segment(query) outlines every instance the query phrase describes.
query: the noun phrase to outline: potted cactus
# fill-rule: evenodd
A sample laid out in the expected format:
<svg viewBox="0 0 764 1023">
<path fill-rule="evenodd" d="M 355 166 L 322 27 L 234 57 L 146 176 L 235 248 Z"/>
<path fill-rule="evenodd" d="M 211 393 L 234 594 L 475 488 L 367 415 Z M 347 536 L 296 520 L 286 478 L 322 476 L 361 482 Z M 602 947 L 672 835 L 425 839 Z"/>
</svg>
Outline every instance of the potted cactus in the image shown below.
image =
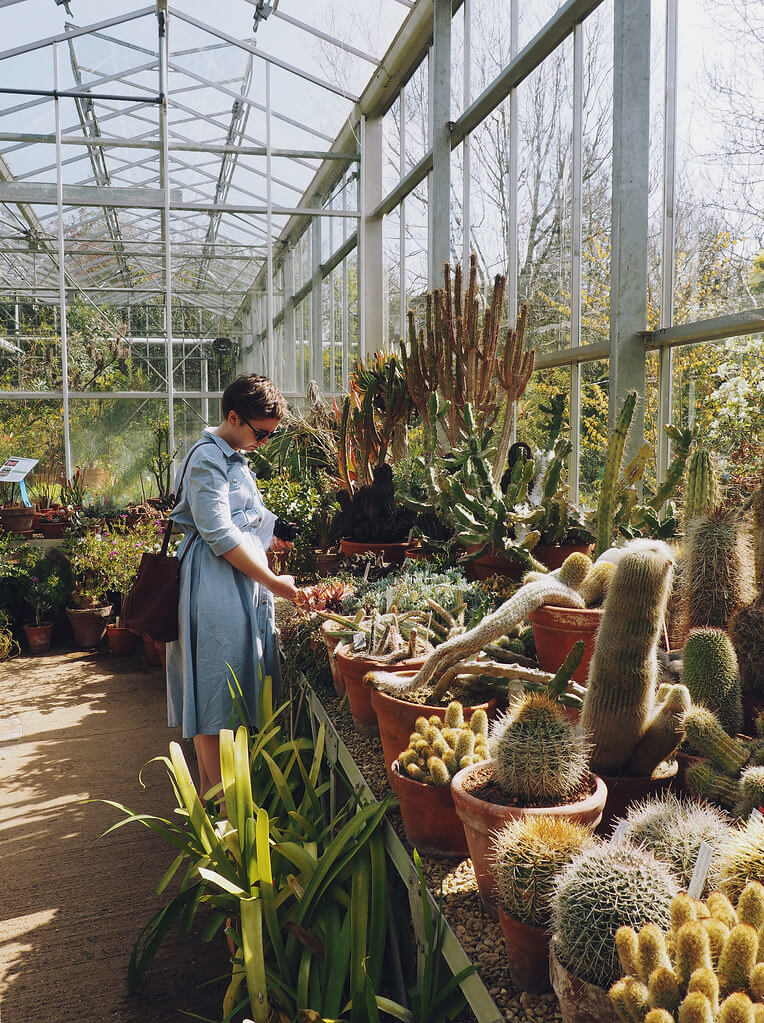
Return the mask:
<svg viewBox="0 0 764 1023">
<path fill-rule="evenodd" d="M 760 716 L 757 723 L 758 735 L 754 738 L 728 736 L 717 716 L 706 708 L 693 706 L 685 715 L 684 720 L 687 747 L 700 758 L 687 768 L 685 778 L 688 791 L 697 798 L 718 804 L 742 818 L 748 817 L 753 809 L 764 805 L 764 717 Z"/>
<path fill-rule="evenodd" d="M 493 724 L 490 743 L 490 760 L 461 769 L 452 780 L 453 797 L 457 812 L 464 824 L 476 878 L 484 906 L 493 916 L 497 915 L 497 892 L 491 864 L 491 835 L 508 821 L 518 818 L 546 815 L 574 820 L 594 828 L 599 823 L 607 796 L 606 785 L 589 771 L 589 747 L 583 731 L 566 717 L 559 705 L 545 694 L 533 693 L 517 698 L 508 711 Z"/>
<path fill-rule="evenodd" d="M 391 787 L 398 797 L 405 830 L 410 844 L 428 855 L 464 857 L 469 853 L 463 825 L 456 813 L 451 792 L 451 779 L 462 766 L 482 760 L 487 754 L 488 718 L 484 709 L 475 709 L 467 720 L 461 703 L 452 701 L 442 716 L 433 714 L 428 718 L 421 714 L 416 720 L 407 746 L 393 762 L 389 774 Z"/>
<path fill-rule="evenodd" d="M 509 972 L 514 985 L 523 991 L 540 994 L 552 990 L 549 975 L 549 947 L 551 923 L 551 899 L 554 883 L 558 875 L 577 853 L 592 846 L 595 842 L 591 830 L 575 821 L 546 816 L 520 818 L 509 822 L 495 837 L 493 848 L 493 866 L 500 902 L 499 917 L 507 947 Z"/>
</svg>

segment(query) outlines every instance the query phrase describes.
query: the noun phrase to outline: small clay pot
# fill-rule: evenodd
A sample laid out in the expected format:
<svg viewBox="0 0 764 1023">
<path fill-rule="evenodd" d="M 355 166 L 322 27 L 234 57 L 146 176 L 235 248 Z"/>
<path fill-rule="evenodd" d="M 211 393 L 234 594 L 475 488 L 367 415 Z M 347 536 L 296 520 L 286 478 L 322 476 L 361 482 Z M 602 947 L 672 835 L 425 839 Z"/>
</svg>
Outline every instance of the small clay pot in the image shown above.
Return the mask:
<svg viewBox="0 0 764 1023">
<path fill-rule="evenodd" d="M 337 646 L 335 653 L 337 666 L 344 681 L 355 728 L 359 733 L 369 735 L 379 735 L 379 730 L 376 713 L 372 707 L 371 698 L 372 690 L 363 684 L 363 678 L 368 672 L 381 670 L 397 673 L 419 669 L 424 662 L 423 658 L 402 661 L 392 665 L 385 664 L 376 658 L 360 655 L 352 656 L 352 646 L 346 642 Z"/>
<path fill-rule="evenodd" d="M 26 535 L 31 535 L 32 530 L 36 513 L 36 509 L 31 507 L 21 506 L 10 506 L 6 507 L 0 507 L 0 522 L 8 533 L 12 533 Z"/>
<path fill-rule="evenodd" d="M 38 655 L 46 653 L 50 650 L 52 630 L 53 628 L 52 624 L 42 624 L 38 625 L 24 625 L 24 631 L 27 639 L 30 655 Z"/>
<path fill-rule="evenodd" d="M 319 574 L 324 575 L 331 575 L 335 570 L 340 560 L 341 554 L 337 552 L 333 552 L 315 549 L 314 553 Z"/>
<path fill-rule="evenodd" d="M 597 632 L 604 612 L 599 608 L 580 609 L 543 605 L 528 615 L 532 627 L 538 662 L 542 670 L 553 673 L 559 669 L 576 641 L 580 639 L 584 641 L 584 652 L 581 662 L 571 677 L 582 684 L 587 682 L 590 662 L 594 651 Z"/>
<path fill-rule="evenodd" d="M 337 647 L 341 641 L 340 637 L 336 635 L 334 631 L 336 627 L 335 623 L 328 621 L 323 621 L 321 628 L 321 635 L 327 649 L 329 664 L 335 691 L 338 697 L 342 698 L 345 694 L 345 683 L 337 664 L 335 653 Z"/>
<path fill-rule="evenodd" d="M 491 867 L 493 839 L 493 834 L 510 821 L 531 816 L 553 816 L 575 821 L 594 829 L 600 821 L 607 798 L 607 787 L 601 778 L 594 776 L 596 783 L 595 791 L 584 799 L 575 803 L 549 807 L 521 807 L 496 804 L 480 799 L 465 788 L 466 780 L 488 765 L 489 761 L 463 768 L 452 778 L 452 793 L 457 813 L 464 825 L 476 879 L 484 908 L 495 919 L 498 915 L 498 903 L 494 875 Z"/>
<path fill-rule="evenodd" d="M 552 989 L 549 971 L 549 947 L 551 936 L 547 930 L 516 920 L 500 906 L 499 913 L 499 921 L 506 941 L 509 973 L 514 985 L 522 991 L 535 994 L 549 993 Z"/>
<path fill-rule="evenodd" d="M 533 557 L 551 571 L 559 569 L 569 555 L 575 553 L 583 553 L 590 557 L 594 549 L 594 544 L 547 544 L 539 543 L 530 551 Z"/>
<path fill-rule="evenodd" d="M 447 708 L 419 704 L 397 698 L 372 688 L 371 693 L 371 704 L 377 719 L 389 783 L 393 787 L 392 771 L 394 762 L 409 745 L 409 737 L 419 716 L 427 717 L 436 716 L 444 720 Z M 478 709 L 485 710 L 489 718 L 495 715 L 498 701 L 493 700 L 478 705 L 462 707 L 465 720 L 469 720 L 473 712 Z"/>
<path fill-rule="evenodd" d="M 40 523 L 39 529 L 42 533 L 43 537 L 47 539 L 61 539 L 65 536 L 66 522 L 60 521 L 54 521 L 43 519 Z"/>
<path fill-rule="evenodd" d="M 610 1000 L 608 991 L 591 984 L 578 978 L 561 965 L 555 954 L 554 940 L 550 944 L 549 967 L 551 983 L 559 1002 L 563 1023 L 619 1023 L 619 1018 Z"/>
<path fill-rule="evenodd" d="M 347 539 L 340 539 L 340 551 L 347 556 L 369 553 L 376 555 L 382 555 L 385 562 L 398 565 L 403 564 L 408 546 L 408 541 L 394 542 L 378 542 L 354 541 Z"/>
<path fill-rule="evenodd" d="M 137 648 L 139 637 L 128 629 L 114 624 L 109 624 L 106 629 L 107 642 L 110 653 L 116 656 L 125 656 L 134 653 Z"/>
<path fill-rule="evenodd" d="M 600 821 L 596 829 L 597 834 L 606 836 L 610 834 L 616 821 L 626 816 L 627 809 L 632 803 L 660 796 L 669 790 L 674 788 L 679 766 L 676 760 L 671 762 L 666 769 L 665 773 L 657 774 L 657 768 L 652 777 L 612 776 L 603 775 L 602 779 L 607 787 L 607 801 Z"/>
<path fill-rule="evenodd" d="M 470 581 L 483 580 L 495 575 L 516 581 L 520 581 L 526 569 L 518 562 L 512 559 L 498 555 L 491 548 L 491 550 L 465 563 L 464 568 L 466 578 Z"/>
<path fill-rule="evenodd" d="M 72 628 L 76 645 L 81 648 L 89 649 L 98 647 L 102 645 L 106 632 L 107 623 L 112 610 L 111 605 L 85 609 L 66 608 L 66 614 Z"/>
<path fill-rule="evenodd" d="M 155 642 L 152 638 L 145 634 L 142 637 L 142 638 L 147 664 L 154 667 L 161 666 L 161 659 Z"/>
<path fill-rule="evenodd" d="M 436 857 L 450 857 L 462 859 L 468 855 L 468 847 L 463 825 L 456 813 L 450 787 L 446 786 L 441 787 L 417 781 L 401 773 L 396 759 L 389 773 L 391 788 L 398 797 L 406 835 L 410 845 L 423 854 Z"/>
</svg>

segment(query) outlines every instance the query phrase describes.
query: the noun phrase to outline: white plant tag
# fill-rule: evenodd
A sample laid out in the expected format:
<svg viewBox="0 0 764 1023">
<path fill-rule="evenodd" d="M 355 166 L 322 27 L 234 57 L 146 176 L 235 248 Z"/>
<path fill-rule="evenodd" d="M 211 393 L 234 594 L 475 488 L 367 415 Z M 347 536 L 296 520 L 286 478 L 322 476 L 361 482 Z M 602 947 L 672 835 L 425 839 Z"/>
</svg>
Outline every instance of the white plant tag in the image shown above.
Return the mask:
<svg viewBox="0 0 764 1023">
<path fill-rule="evenodd" d="M 615 830 L 611 838 L 611 843 L 618 844 L 624 837 L 628 824 L 627 820 L 622 820 Z"/>
<path fill-rule="evenodd" d="M 363 650 L 366 646 L 366 634 L 362 632 L 358 632 L 353 635 L 353 649 L 356 651 Z"/>
<path fill-rule="evenodd" d="M 390 612 L 393 605 L 396 593 L 396 587 L 386 587 L 386 612 Z"/>
<path fill-rule="evenodd" d="M 713 850 L 709 843 L 702 841 L 699 849 L 697 858 L 690 883 L 688 887 L 688 895 L 695 900 L 700 899 L 704 887 L 708 872 Z"/>
<path fill-rule="evenodd" d="M 750 816 L 749 821 L 757 825 L 762 823 L 764 820 L 764 815 L 758 808 L 754 808 L 751 812 Z"/>
<path fill-rule="evenodd" d="M 410 544 L 413 542 L 414 538 L 415 527 L 412 527 L 409 532 L 407 543 Z"/>
<path fill-rule="evenodd" d="M 363 576 L 363 581 L 367 583 L 372 561 L 368 561 L 365 568 Z"/>
</svg>

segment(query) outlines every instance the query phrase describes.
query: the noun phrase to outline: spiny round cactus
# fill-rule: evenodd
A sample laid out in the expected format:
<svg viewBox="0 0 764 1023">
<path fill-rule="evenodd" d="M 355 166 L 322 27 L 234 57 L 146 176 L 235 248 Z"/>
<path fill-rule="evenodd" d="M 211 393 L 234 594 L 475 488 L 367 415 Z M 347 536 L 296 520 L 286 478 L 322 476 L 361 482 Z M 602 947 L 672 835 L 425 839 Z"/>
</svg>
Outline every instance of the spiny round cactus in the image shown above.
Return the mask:
<svg viewBox="0 0 764 1023">
<path fill-rule="evenodd" d="M 470 730 L 477 736 L 482 736 L 487 738 L 488 734 L 488 719 L 486 711 L 477 708 L 472 714 L 470 718 L 469 725 Z"/>
<path fill-rule="evenodd" d="M 662 796 L 633 805 L 628 814 L 624 837 L 635 845 L 644 845 L 660 860 L 668 864 L 682 887 L 688 887 L 694 869 L 701 843 L 706 841 L 714 851 L 708 873 L 706 891 L 714 888 L 719 846 L 729 831 L 731 821 L 719 808 L 676 797 L 672 792 Z"/>
<path fill-rule="evenodd" d="M 739 799 L 735 809 L 736 815 L 742 818 L 747 818 L 754 808 L 764 807 L 764 766 L 753 766 L 745 769 L 740 776 L 738 787 L 739 791 Z"/>
<path fill-rule="evenodd" d="M 446 727 L 457 729 L 462 727 L 464 723 L 463 707 L 458 701 L 454 701 L 449 704 L 445 714 L 444 722 Z"/>
<path fill-rule="evenodd" d="M 723 630 L 714 628 L 692 629 L 684 647 L 682 663 L 682 683 L 687 686 L 693 702 L 706 707 L 717 715 L 726 731 L 733 736 L 741 730 L 743 715 L 737 659 L 731 641 Z"/>
<path fill-rule="evenodd" d="M 566 558 L 561 567 L 559 577 L 561 582 L 574 590 L 578 590 L 586 577 L 593 567 L 592 559 L 582 552 L 574 552 Z"/>
<path fill-rule="evenodd" d="M 621 976 L 614 935 L 620 926 L 631 926 L 638 930 L 646 923 L 653 923 L 665 930 L 669 928 L 671 899 L 677 894 L 677 884 L 668 867 L 646 851 L 622 842 L 617 845 L 610 844 L 583 852 L 565 869 L 556 882 L 553 902 L 555 931 L 555 953 L 560 962 L 578 978 L 607 989 Z"/>
<path fill-rule="evenodd" d="M 589 750 L 583 732 L 563 715 L 558 705 L 543 694 L 529 694 L 517 699 L 508 712 L 495 722 L 491 733 L 490 754 L 496 781 L 507 796 L 516 797 L 529 806 L 564 805 L 579 793 L 589 774 Z"/>
<path fill-rule="evenodd" d="M 550 816 L 531 816 L 511 821 L 495 835 L 492 854 L 493 868 L 500 899 L 506 912 L 517 920 L 538 927 L 548 928 L 551 915 L 551 899 L 553 884 L 562 869 L 582 850 L 593 846 L 596 842 L 590 830 L 577 822 Z"/>
<path fill-rule="evenodd" d="M 731 832 L 721 847 L 719 866 L 719 885 L 721 890 L 730 900 L 735 901 L 740 897 L 749 879 L 756 879 L 764 877 L 764 821 L 749 820 L 745 828 Z"/>
<path fill-rule="evenodd" d="M 761 595 L 758 600 L 742 607 L 732 616 L 728 630 L 737 656 L 742 690 L 764 693 L 764 604 Z"/>
</svg>

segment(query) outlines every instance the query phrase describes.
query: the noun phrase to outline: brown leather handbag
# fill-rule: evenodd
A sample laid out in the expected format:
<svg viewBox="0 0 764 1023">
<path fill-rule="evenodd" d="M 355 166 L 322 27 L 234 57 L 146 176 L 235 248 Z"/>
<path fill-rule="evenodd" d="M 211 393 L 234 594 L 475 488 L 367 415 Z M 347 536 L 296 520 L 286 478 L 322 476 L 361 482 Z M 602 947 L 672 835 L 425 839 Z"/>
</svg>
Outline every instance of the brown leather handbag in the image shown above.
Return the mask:
<svg viewBox="0 0 764 1023">
<path fill-rule="evenodd" d="M 135 633 L 148 636 L 155 641 L 171 642 L 178 639 L 178 612 L 180 560 L 167 554 L 174 523 L 168 517 L 160 553 L 143 553 L 135 580 L 122 609 L 123 625 Z M 191 449 L 184 465 L 173 506 L 177 503 L 181 493 L 184 477 L 193 451 L 208 441 L 202 440 Z"/>
</svg>

